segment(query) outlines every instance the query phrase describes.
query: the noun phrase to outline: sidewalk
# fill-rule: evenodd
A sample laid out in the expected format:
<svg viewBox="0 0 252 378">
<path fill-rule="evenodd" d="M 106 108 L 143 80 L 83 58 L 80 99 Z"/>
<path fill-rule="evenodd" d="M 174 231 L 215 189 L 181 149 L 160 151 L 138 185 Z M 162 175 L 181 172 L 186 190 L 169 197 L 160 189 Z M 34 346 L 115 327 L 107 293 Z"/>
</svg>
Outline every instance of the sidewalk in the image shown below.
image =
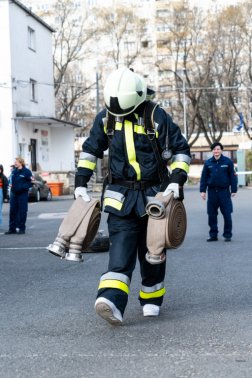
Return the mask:
<svg viewBox="0 0 252 378">
<path fill-rule="evenodd" d="M 70 195 L 54 196 L 52 198 L 53 201 L 66 200 L 72 200 L 74 199 L 74 195 L 72 194 L 68 194 Z M 97 198 L 101 197 L 101 192 L 88 192 L 88 195 L 92 197 Z"/>
</svg>

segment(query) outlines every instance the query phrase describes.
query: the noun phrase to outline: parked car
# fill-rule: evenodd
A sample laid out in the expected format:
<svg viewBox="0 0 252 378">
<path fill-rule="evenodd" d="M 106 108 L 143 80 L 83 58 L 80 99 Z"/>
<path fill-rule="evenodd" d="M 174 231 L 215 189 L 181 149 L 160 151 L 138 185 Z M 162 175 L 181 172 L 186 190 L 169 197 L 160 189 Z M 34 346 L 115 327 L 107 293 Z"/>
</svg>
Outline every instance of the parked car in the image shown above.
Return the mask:
<svg viewBox="0 0 252 378">
<path fill-rule="evenodd" d="M 46 181 L 38 174 L 34 174 L 34 185 L 29 190 L 29 200 L 32 200 L 38 202 L 42 199 L 49 201 L 53 198 L 52 197 L 51 191 L 48 185 L 46 185 Z"/>
</svg>

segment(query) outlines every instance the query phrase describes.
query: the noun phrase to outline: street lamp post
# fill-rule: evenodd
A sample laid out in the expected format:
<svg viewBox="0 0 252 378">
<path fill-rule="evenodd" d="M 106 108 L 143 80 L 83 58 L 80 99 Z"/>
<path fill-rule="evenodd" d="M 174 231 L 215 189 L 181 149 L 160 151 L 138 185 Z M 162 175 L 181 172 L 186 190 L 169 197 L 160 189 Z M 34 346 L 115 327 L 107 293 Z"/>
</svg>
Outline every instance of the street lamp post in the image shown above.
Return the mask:
<svg viewBox="0 0 252 378">
<path fill-rule="evenodd" d="M 111 65 L 124 64 L 123 62 L 114 62 L 116 63 L 104 64 L 97 64 L 96 67 L 96 87 L 97 105 L 97 115 L 99 112 L 99 83 L 98 68 L 102 66 L 107 66 Z M 101 159 L 97 159 L 97 181 L 100 181 L 101 177 L 102 179 L 101 164 Z"/>
<path fill-rule="evenodd" d="M 186 115 L 186 93 L 185 88 L 186 90 L 185 81 L 185 72 L 186 68 L 184 68 L 183 71 L 184 71 L 183 80 L 183 100 L 184 116 L 184 132 L 185 138 L 187 141 L 187 132 Z"/>
</svg>

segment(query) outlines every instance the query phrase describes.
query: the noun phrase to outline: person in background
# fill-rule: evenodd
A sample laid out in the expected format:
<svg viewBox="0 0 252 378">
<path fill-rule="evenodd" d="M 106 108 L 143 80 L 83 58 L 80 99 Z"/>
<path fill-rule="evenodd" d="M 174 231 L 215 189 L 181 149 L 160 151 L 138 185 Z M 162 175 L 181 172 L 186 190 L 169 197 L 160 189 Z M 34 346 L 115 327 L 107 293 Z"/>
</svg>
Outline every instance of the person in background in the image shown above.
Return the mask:
<svg viewBox="0 0 252 378">
<path fill-rule="evenodd" d="M 2 208 L 3 202 L 8 202 L 8 196 L 7 192 L 8 186 L 8 180 L 6 176 L 3 174 L 4 170 L 3 165 L 0 165 L 0 228 L 2 225 Z"/>
<path fill-rule="evenodd" d="M 217 142 L 211 145 L 211 149 L 213 153 L 213 157 L 207 160 L 203 168 L 200 185 L 200 190 L 203 200 L 206 200 L 206 190 L 208 186 L 208 196 L 207 209 L 209 222 L 208 223 L 210 227 L 208 242 L 214 241 L 218 241 L 217 237 L 218 233 L 217 217 L 219 207 L 224 219 L 224 234 L 223 232 L 224 241 L 228 242 L 231 241 L 232 235 L 232 221 L 231 214 L 233 211 L 233 207 L 231 198 L 234 197 L 237 191 L 237 177 L 232 160 L 222 155 L 223 147 L 221 143 Z M 230 185 L 231 187 L 231 193 L 230 190 Z"/>
<path fill-rule="evenodd" d="M 12 172 L 10 179 L 11 194 L 10 215 L 9 230 L 4 234 L 25 234 L 26 222 L 28 207 L 28 190 L 32 187 L 34 183 L 34 179 L 32 174 L 30 170 L 25 167 L 25 160 L 21 157 L 17 157 L 15 160 L 15 168 Z M 19 212 L 20 219 L 18 227 L 19 227 L 19 232 L 16 231 L 17 225 L 17 216 Z"/>
</svg>

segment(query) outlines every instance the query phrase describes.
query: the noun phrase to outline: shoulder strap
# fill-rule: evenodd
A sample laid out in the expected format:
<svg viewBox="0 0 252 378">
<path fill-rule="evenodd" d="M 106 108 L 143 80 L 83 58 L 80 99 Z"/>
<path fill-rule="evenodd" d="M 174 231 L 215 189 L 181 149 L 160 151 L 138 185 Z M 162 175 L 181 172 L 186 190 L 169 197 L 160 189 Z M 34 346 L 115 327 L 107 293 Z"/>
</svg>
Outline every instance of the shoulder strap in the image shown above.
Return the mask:
<svg viewBox="0 0 252 378">
<path fill-rule="evenodd" d="M 162 160 L 159 149 L 157 143 L 156 137 L 156 133 L 154 121 L 154 114 L 155 110 L 158 106 L 159 105 L 151 101 L 148 101 L 145 108 L 144 113 L 144 125 L 145 131 L 147 135 L 152 146 L 153 151 L 158 165 L 158 173 L 161 183 L 164 179 L 166 175 L 163 166 Z"/>
<path fill-rule="evenodd" d="M 114 116 L 107 111 L 106 114 L 106 124 L 107 128 L 108 146 L 109 151 L 108 162 L 108 184 L 111 184 L 112 182 L 111 163 L 111 147 L 114 134 L 115 130 L 115 116 Z"/>
</svg>

